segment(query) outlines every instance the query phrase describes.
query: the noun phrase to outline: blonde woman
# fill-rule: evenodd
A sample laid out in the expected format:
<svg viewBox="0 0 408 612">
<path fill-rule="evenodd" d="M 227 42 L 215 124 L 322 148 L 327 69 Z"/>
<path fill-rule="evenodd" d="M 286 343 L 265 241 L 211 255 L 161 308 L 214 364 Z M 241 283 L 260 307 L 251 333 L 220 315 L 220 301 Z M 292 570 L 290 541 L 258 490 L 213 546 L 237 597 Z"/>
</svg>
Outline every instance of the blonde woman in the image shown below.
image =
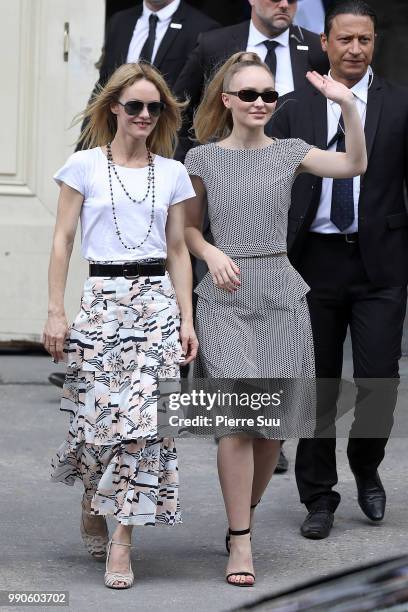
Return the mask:
<svg viewBox="0 0 408 612">
<path fill-rule="evenodd" d="M 186 241 L 192 255 L 205 261 L 209 271 L 196 290 L 198 297 L 196 328 L 200 344 L 199 363 L 202 374 L 211 378 L 244 379 L 309 378 L 314 376 L 313 342 L 306 298 L 309 288 L 290 264 L 286 254 L 287 218 L 293 181 L 299 172 L 309 172 L 319 176 L 340 178 L 358 175 L 366 170 L 366 155 L 364 135 L 352 93 L 346 87 L 314 72 L 307 75 L 308 79 L 323 95 L 341 104 L 346 132 L 346 153 L 336 153 L 319 150 L 298 139 L 276 140 L 266 137 L 264 129 L 273 113 L 278 95 L 274 90 L 274 78 L 266 65 L 238 54 L 229 60 L 210 84 L 195 117 L 195 133 L 199 143 L 206 143 L 189 151 L 185 163 L 197 195 L 188 209 L 186 217 Z M 230 553 L 226 573 L 228 584 L 249 587 L 255 583 L 250 534 L 253 509 L 259 501 L 271 478 L 279 455 L 280 441 L 265 430 L 249 432 L 238 428 L 228 434 L 221 432 L 218 450 L 218 469 L 229 525 L 227 544 Z M 202 219 L 207 208 L 214 245 L 207 242 L 201 233 Z M 306 416 L 300 401 L 298 418 Z"/>
<path fill-rule="evenodd" d="M 89 123 L 81 137 L 90 148 L 73 154 L 54 177 L 61 188 L 49 270 L 49 312 L 43 335 L 44 345 L 56 361 L 66 358 L 68 366 L 61 407 L 72 414 L 67 438 L 52 460 L 52 479 L 72 486 L 77 478 L 83 481 L 81 532 L 88 551 L 96 559 L 106 559 L 105 585 L 117 589 L 131 587 L 134 579 L 130 561 L 131 534 L 134 525 L 173 525 L 181 522 L 178 494 L 178 473 L 176 447 L 172 438 L 159 439 L 157 431 L 157 396 L 160 379 L 178 379 L 180 362 L 189 363 L 198 351 L 192 320 L 190 258 L 184 240 L 184 202 L 195 195 L 186 169 L 172 158 L 182 105 L 174 99 L 161 75 L 150 64 L 124 64 L 112 76 L 85 113 Z M 69 329 L 64 308 L 64 292 L 72 247 L 79 217 L 81 221 L 83 256 L 90 262 L 89 277 L 85 283 L 79 312 Z M 117 525 L 109 542 L 105 515 L 115 516 Z"/>
</svg>

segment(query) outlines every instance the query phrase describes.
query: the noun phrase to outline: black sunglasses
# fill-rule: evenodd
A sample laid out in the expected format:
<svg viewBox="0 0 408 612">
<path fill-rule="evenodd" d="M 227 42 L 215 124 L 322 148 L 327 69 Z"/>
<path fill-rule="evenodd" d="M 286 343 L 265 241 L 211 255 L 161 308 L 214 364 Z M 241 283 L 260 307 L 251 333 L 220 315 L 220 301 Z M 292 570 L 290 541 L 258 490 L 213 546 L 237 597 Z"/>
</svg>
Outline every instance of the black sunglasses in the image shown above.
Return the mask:
<svg viewBox="0 0 408 612">
<path fill-rule="evenodd" d="M 259 92 L 255 90 L 248 89 L 244 89 L 236 92 L 228 91 L 224 93 L 228 93 L 226 94 L 237 96 L 241 101 L 249 103 L 255 102 L 260 96 L 264 103 L 269 104 L 276 102 L 279 96 L 278 92 L 274 90 L 270 90 L 262 92 Z"/>
<path fill-rule="evenodd" d="M 118 102 L 124 109 L 126 113 L 130 116 L 134 116 L 139 115 L 142 111 L 144 107 L 147 107 L 147 110 L 150 116 L 154 117 L 158 117 L 165 108 L 165 104 L 161 101 L 155 102 L 157 101 L 146 103 L 142 101 L 136 100 L 132 100 L 125 103 L 118 101 Z"/>
</svg>

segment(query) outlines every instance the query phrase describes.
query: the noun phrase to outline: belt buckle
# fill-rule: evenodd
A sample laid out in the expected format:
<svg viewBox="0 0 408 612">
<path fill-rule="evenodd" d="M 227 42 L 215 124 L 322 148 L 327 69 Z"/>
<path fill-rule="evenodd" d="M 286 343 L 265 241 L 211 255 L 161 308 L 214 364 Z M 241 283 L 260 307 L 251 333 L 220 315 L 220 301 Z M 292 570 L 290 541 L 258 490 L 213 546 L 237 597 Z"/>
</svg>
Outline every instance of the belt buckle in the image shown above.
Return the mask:
<svg viewBox="0 0 408 612">
<path fill-rule="evenodd" d="M 354 240 L 350 240 L 349 237 L 353 234 L 345 234 L 345 239 L 346 243 L 350 244 L 354 244 L 358 241 L 356 239 Z"/>
<path fill-rule="evenodd" d="M 135 266 L 137 270 L 139 266 L 138 266 L 137 262 L 131 262 L 133 263 L 125 264 L 123 266 L 123 277 L 127 279 L 132 280 L 136 279 L 141 274 L 138 272 L 137 271 L 136 275 L 131 275 L 133 274 L 128 273 L 128 267 L 126 266 Z"/>
</svg>

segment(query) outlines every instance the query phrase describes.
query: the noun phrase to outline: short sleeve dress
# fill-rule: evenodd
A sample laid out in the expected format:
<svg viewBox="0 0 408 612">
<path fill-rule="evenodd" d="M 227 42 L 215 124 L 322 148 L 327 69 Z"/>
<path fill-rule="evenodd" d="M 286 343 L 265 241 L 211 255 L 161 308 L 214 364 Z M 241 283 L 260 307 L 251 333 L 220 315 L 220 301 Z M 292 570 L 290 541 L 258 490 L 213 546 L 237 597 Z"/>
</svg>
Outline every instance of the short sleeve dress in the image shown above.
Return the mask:
<svg viewBox="0 0 408 612">
<path fill-rule="evenodd" d="M 191 149 L 184 160 L 190 176 L 200 176 L 206 188 L 210 229 L 216 246 L 233 259 L 240 269 L 241 286 L 232 294 L 215 286 L 208 271 L 195 290 L 198 297 L 196 320 L 196 329 L 200 345 L 195 375 L 199 377 L 238 379 L 289 379 L 296 380 L 315 379 L 313 339 L 306 296 L 310 288 L 288 261 L 286 240 L 288 217 L 292 187 L 298 167 L 312 146 L 299 139 L 276 140 L 264 148 L 231 150 L 214 143 Z M 286 426 L 276 433 L 276 437 L 312 436 L 315 423 L 314 414 L 314 394 L 308 386 L 291 395 L 293 401 L 287 407 Z"/>
</svg>

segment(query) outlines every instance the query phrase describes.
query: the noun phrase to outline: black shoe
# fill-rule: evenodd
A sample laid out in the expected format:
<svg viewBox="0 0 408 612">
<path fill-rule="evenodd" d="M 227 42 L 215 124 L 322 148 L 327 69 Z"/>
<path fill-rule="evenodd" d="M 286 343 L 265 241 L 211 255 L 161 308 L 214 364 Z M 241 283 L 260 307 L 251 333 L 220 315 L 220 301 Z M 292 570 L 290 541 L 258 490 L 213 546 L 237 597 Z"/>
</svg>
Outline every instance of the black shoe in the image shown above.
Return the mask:
<svg viewBox="0 0 408 612">
<path fill-rule="evenodd" d="M 282 447 L 280 450 L 280 454 L 276 468 L 274 473 L 278 474 L 285 473 L 288 471 L 289 463 L 288 465 L 288 460 L 283 452 Z"/>
<path fill-rule="evenodd" d="M 302 535 L 307 538 L 312 539 L 323 539 L 329 536 L 334 520 L 334 513 L 327 509 L 323 508 L 317 508 L 310 511 L 307 516 L 300 529 Z"/>
<path fill-rule="evenodd" d="M 230 554 L 230 531 L 228 528 L 225 538 L 225 543 L 226 549 L 228 554 Z M 262 500 L 257 500 L 259 501 L 252 505 L 250 507 L 251 510 L 255 509 L 260 502 Z M 251 535 L 250 538 L 251 540 Z"/>
<path fill-rule="evenodd" d="M 65 378 L 65 373 L 57 372 L 53 372 L 55 373 L 50 374 L 48 378 L 49 382 L 54 385 L 60 388 L 62 388 L 64 384 Z"/>
<path fill-rule="evenodd" d="M 232 572 L 226 576 L 226 580 L 228 584 L 235 586 L 242 587 L 253 587 L 255 582 L 255 577 L 253 573 L 245 571 L 235 571 L 237 572 Z M 249 576 L 253 578 L 253 582 L 235 582 L 229 579 L 233 576 Z M 228 531 L 229 536 L 241 536 L 246 535 L 250 533 L 250 528 L 238 531 L 232 531 L 230 528 Z"/>
<path fill-rule="evenodd" d="M 362 477 L 354 473 L 356 481 L 358 493 L 358 503 L 364 514 L 373 521 L 381 521 L 384 517 L 386 502 L 386 494 L 378 473 L 378 470 L 372 477 Z"/>
</svg>

